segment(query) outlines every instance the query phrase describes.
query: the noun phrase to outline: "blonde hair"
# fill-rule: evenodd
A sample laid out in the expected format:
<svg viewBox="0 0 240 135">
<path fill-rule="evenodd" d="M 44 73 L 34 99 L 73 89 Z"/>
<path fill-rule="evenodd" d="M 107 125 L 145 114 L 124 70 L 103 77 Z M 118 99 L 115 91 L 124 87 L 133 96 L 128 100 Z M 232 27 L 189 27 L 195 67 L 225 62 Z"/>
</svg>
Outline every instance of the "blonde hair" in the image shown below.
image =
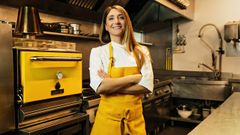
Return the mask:
<svg viewBox="0 0 240 135">
<path fill-rule="evenodd" d="M 110 36 L 108 31 L 105 29 L 106 21 L 107 16 L 112 9 L 115 9 L 124 14 L 126 23 L 127 24 L 125 30 L 122 40 L 122 44 L 126 44 L 126 50 L 129 52 L 133 52 L 136 60 L 137 65 L 139 69 L 141 68 L 145 61 L 144 53 L 143 53 L 141 48 L 140 46 L 135 39 L 132 24 L 130 18 L 126 10 L 122 7 L 118 5 L 112 5 L 114 6 L 109 6 L 109 7 L 105 9 L 102 19 L 100 31 L 100 35 L 99 37 L 100 41 L 104 44 L 111 42 Z"/>
</svg>

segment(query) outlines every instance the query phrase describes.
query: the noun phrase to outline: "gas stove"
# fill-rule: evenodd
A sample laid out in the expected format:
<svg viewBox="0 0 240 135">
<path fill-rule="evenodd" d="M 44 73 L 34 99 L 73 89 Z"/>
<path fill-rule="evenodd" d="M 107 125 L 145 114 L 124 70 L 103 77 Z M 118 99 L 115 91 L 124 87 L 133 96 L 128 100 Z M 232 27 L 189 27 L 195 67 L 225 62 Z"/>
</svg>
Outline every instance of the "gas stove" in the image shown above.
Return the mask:
<svg viewBox="0 0 240 135">
<path fill-rule="evenodd" d="M 143 98 L 143 111 L 146 127 L 147 134 L 156 135 L 158 134 L 160 129 L 164 127 L 167 121 L 166 117 L 169 113 L 170 98 L 172 93 L 172 83 L 170 80 L 160 81 L 158 80 L 160 79 L 154 79 L 154 89 L 152 93 L 145 94 Z"/>
<path fill-rule="evenodd" d="M 154 89 L 152 93 L 145 94 L 143 98 L 143 104 L 147 104 L 151 102 L 156 102 L 156 100 L 161 99 L 165 97 L 166 99 L 166 97 L 170 97 L 170 96 L 172 92 L 172 84 L 171 80 L 159 81 L 159 79 L 154 79 Z"/>
</svg>

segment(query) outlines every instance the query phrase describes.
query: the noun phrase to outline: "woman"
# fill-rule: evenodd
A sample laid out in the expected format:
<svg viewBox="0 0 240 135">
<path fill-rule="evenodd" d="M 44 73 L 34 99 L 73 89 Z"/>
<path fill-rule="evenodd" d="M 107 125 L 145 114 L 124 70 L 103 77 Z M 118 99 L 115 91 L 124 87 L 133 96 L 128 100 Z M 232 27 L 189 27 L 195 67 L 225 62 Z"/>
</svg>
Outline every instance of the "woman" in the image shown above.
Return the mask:
<svg viewBox="0 0 240 135">
<path fill-rule="evenodd" d="M 142 46 L 138 45 L 134 37 L 132 25 L 129 17 L 125 9 L 118 5 L 114 5 L 106 9 L 103 15 L 100 36 L 100 41 L 106 45 L 91 49 L 90 58 L 90 85 L 95 91 L 101 95 L 101 98 L 96 118 L 92 130 L 91 135 L 146 135 L 145 124 L 142 112 L 142 95 L 151 92 L 153 89 L 153 74 L 151 62 L 147 48 Z"/>
</svg>

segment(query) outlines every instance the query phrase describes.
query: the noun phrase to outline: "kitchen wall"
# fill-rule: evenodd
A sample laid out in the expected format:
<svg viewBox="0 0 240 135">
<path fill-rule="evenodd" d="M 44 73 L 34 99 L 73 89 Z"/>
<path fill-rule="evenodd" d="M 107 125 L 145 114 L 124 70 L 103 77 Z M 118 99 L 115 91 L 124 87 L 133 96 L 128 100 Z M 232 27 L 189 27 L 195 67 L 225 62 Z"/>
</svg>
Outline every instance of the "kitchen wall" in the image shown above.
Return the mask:
<svg viewBox="0 0 240 135">
<path fill-rule="evenodd" d="M 153 44 L 152 46 L 148 46 L 149 51 L 150 51 L 152 62 L 153 69 L 164 70 L 166 69 L 166 58 L 167 60 L 166 53 L 166 48 L 171 48 L 172 40 L 172 29 L 171 25 L 169 24 L 171 26 L 165 26 L 167 27 L 162 28 L 159 30 L 146 33 L 145 34 L 144 38 L 146 42 L 149 42 Z"/>
<path fill-rule="evenodd" d="M 175 32 L 176 24 L 179 24 L 180 34 L 185 34 L 187 38 L 187 44 L 185 48 L 185 53 L 173 53 L 173 70 L 200 71 L 210 71 L 207 69 L 202 67 L 198 68 L 198 63 L 202 62 L 210 66 L 211 66 L 211 52 L 201 40 L 199 40 L 198 35 L 199 30 L 204 24 L 211 23 L 215 24 L 219 28 L 221 32 L 222 36 L 224 36 L 223 31 L 224 33 L 224 25 L 229 21 L 240 21 L 240 15 L 239 0 L 195 0 L 195 12 L 194 21 L 176 20 L 173 24 L 173 44 L 176 36 Z M 222 72 L 228 72 L 236 74 L 240 74 L 240 58 L 238 57 L 227 56 L 224 53 L 222 64 Z M 215 50 L 217 50 L 219 46 L 219 42 L 218 38 L 217 33 L 212 27 L 206 27 L 204 31 L 204 38 L 211 46 Z M 224 50 L 229 50 L 229 47 L 232 48 L 232 45 L 227 43 L 224 40 Z"/>
</svg>

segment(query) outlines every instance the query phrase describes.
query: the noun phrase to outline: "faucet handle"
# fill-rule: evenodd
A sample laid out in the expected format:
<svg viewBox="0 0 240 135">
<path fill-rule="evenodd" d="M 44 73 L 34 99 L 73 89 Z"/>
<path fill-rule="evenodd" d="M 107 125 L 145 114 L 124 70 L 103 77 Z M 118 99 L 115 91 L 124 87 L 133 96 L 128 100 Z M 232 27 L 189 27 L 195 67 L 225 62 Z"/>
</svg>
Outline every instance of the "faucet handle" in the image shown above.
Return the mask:
<svg viewBox="0 0 240 135">
<path fill-rule="evenodd" d="M 214 73 L 214 77 L 216 80 L 220 80 L 221 78 L 221 72 L 220 72 L 216 70 Z"/>
</svg>

